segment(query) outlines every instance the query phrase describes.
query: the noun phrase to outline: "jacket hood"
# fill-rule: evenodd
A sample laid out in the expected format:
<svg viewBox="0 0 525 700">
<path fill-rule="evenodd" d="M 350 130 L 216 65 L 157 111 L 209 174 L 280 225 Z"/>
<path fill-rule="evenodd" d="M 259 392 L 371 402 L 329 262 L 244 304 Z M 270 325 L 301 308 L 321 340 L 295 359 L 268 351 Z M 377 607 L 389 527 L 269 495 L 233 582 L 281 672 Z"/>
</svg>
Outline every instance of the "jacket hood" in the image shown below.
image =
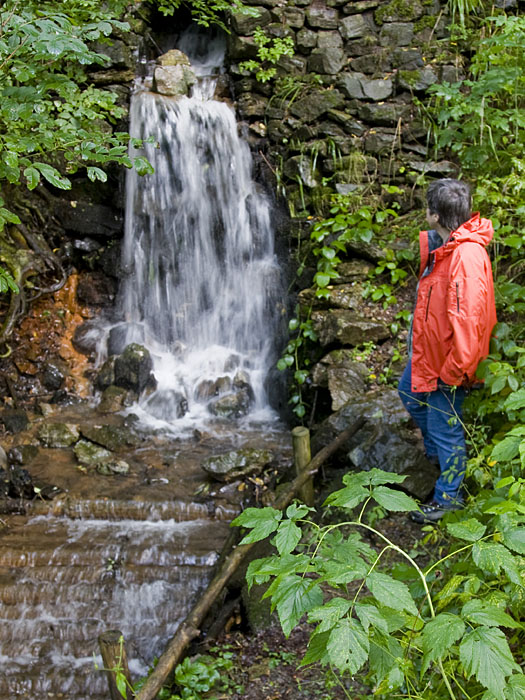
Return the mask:
<svg viewBox="0 0 525 700">
<path fill-rule="evenodd" d="M 469 220 L 460 226 L 457 230 L 452 232 L 451 239 L 462 243 L 467 241 L 479 243 L 484 246 L 488 245 L 492 239 L 494 232 L 492 222 L 488 219 L 481 218 L 479 213 L 475 213 Z"/>
</svg>

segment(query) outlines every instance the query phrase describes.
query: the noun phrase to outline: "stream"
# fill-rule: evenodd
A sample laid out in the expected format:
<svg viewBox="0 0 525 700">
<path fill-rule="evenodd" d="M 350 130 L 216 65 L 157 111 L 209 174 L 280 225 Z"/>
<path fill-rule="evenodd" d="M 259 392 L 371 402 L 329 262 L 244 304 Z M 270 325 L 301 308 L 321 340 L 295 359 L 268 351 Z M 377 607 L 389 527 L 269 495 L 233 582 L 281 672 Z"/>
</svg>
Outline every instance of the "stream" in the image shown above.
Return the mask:
<svg viewBox="0 0 525 700">
<path fill-rule="evenodd" d="M 10 438 L 4 447 L 38 443 L 38 427 L 44 422 L 62 422 L 82 427 L 133 420 L 139 444 L 122 448 L 117 455 L 130 466 L 126 474 L 103 475 L 78 463 L 71 447 L 41 447 L 28 465 L 34 484 L 56 486 L 54 498 L 20 502 L 20 513 L 5 516 L 0 544 L 0 700 L 57 698 L 80 700 L 108 698 L 107 683 L 98 654 L 98 634 L 113 627 L 122 630 L 134 679 L 146 672 L 208 582 L 232 520 L 243 505 L 243 482 L 210 483 L 201 466 L 205 458 L 244 446 L 270 450 L 275 474 L 290 460 L 290 441 L 270 404 L 269 370 L 275 365 L 277 332 L 282 319 L 284 292 L 281 272 L 274 252 L 270 202 L 252 178 L 253 165 L 248 145 L 239 137 L 234 112 L 228 104 L 213 99 L 215 81 L 221 70 L 224 48 L 221 40 L 207 41 L 190 34 L 178 43 L 189 56 L 197 79 L 191 96 L 177 99 L 150 92 L 151 79 L 138 83 L 130 109 L 132 136 L 152 141 L 135 151 L 148 157 L 156 172 L 142 178 L 132 171 L 128 176 L 122 283 L 114 320 L 101 322 L 97 332 L 100 363 L 133 342 L 142 344 L 151 354 L 156 385 L 122 415 L 98 415 L 89 403 L 57 410 L 52 416 L 31 415 L 31 429 Z"/>
</svg>

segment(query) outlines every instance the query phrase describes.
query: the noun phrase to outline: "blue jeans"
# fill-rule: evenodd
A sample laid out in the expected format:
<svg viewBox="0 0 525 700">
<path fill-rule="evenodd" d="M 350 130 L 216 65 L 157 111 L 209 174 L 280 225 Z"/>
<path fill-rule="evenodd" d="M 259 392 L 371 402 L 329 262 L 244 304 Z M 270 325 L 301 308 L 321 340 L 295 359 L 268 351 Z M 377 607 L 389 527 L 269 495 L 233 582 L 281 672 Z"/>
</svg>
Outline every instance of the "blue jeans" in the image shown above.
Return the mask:
<svg viewBox="0 0 525 700">
<path fill-rule="evenodd" d="M 403 404 L 422 432 L 425 449 L 428 459 L 438 459 L 441 473 L 434 490 L 434 501 L 445 506 L 451 500 L 462 502 L 460 489 L 464 476 L 467 457 L 462 419 L 462 407 L 466 392 L 462 387 L 452 387 L 439 383 L 437 390 L 429 392 L 412 392 L 411 387 L 411 363 L 410 360 L 398 384 L 398 391 Z"/>
</svg>

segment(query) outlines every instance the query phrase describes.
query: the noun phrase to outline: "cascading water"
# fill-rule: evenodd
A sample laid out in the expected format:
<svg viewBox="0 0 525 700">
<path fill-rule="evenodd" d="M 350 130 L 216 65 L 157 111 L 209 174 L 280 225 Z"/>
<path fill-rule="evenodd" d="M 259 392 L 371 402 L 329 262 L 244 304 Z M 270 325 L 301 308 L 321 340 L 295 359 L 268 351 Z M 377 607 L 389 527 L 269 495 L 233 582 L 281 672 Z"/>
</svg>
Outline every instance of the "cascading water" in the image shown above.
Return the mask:
<svg viewBox="0 0 525 700">
<path fill-rule="evenodd" d="M 123 255 L 125 275 L 120 294 L 120 305 L 125 321 L 118 329 L 121 347 L 131 342 L 143 343 L 152 353 L 158 389 L 139 404 L 144 413 L 170 423 L 178 419 L 178 427 L 210 419 L 210 413 L 228 418 L 249 414 L 253 418 L 270 419 L 265 381 L 275 357 L 274 346 L 282 294 L 281 273 L 275 257 L 269 203 L 252 179 L 252 160 L 248 145 L 238 136 L 234 113 L 226 103 L 211 99 L 223 54 L 216 41 L 209 43 L 206 57 L 192 57 L 192 66 L 199 77 L 191 98 L 176 99 L 140 90 L 133 96 L 131 108 L 131 129 L 133 136 L 142 139 L 153 137 L 155 144 L 145 144 L 144 152 L 156 172 L 143 178 L 132 171 L 128 174 L 125 242 Z M 199 45 L 192 36 L 191 47 Z M 182 40 L 183 49 L 191 42 Z"/>
</svg>

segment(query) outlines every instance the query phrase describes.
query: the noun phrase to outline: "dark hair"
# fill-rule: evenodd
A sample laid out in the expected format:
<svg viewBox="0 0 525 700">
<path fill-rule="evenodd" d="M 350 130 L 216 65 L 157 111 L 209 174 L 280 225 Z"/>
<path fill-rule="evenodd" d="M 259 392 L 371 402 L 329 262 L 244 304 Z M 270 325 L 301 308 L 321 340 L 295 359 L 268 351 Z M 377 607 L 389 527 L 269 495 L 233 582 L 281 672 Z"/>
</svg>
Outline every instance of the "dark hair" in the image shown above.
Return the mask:
<svg viewBox="0 0 525 700">
<path fill-rule="evenodd" d="M 454 231 L 471 218 L 471 198 L 469 186 L 464 182 L 449 178 L 445 178 L 432 182 L 429 186 L 427 192 L 427 202 L 430 213 L 438 215 L 440 224 L 443 228 Z"/>
</svg>

